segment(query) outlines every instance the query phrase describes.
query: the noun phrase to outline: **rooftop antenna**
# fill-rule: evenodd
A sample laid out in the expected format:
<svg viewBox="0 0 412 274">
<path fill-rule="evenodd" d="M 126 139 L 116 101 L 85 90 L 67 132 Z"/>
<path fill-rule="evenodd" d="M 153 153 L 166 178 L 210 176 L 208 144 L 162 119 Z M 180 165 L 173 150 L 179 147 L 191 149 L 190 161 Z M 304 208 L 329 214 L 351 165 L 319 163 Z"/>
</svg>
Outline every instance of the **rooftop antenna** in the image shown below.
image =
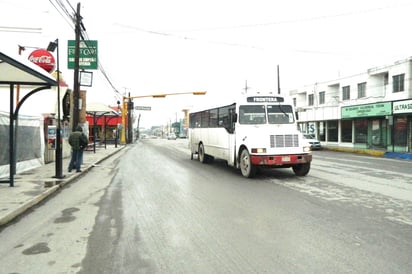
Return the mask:
<svg viewBox="0 0 412 274">
<path fill-rule="evenodd" d="M 247 81 L 246 79 L 245 84 L 244 90 L 245 94 L 247 94 L 247 90 L 251 88 L 249 86 L 248 88 Z"/>
<path fill-rule="evenodd" d="M 277 75 L 278 89 L 278 94 L 281 94 L 280 82 L 280 78 L 279 65 L 277 65 Z"/>
</svg>

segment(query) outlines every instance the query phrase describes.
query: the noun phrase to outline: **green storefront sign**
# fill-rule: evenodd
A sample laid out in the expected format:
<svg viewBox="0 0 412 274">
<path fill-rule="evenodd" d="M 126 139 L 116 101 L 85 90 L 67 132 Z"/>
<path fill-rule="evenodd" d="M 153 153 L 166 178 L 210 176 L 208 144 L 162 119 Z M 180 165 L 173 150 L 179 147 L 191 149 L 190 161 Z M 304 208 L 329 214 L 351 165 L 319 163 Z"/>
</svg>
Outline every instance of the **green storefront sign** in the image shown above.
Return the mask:
<svg viewBox="0 0 412 274">
<path fill-rule="evenodd" d="M 80 41 L 80 45 L 79 68 L 82 69 L 98 69 L 98 51 L 97 44 L 98 46 L 97 40 L 86 40 L 84 41 Z M 75 65 L 75 40 L 68 40 L 68 69 L 74 69 Z"/>
<path fill-rule="evenodd" d="M 391 115 L 392 113 L 392 102 L 386 102 L 382 103 L 376 103 L 372 104 L 360 105 L 344 107 L 341 108 L 341 118 L 343 119 L 348 118 L 369 117 L 380 116 Z"/>
</svg>

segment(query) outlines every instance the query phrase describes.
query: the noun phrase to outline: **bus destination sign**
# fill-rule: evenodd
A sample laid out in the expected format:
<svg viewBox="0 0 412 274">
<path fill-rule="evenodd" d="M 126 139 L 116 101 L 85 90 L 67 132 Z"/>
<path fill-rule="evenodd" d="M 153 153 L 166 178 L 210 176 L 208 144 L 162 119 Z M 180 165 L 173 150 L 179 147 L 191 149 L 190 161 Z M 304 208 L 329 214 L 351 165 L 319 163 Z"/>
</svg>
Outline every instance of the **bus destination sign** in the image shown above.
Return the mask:
<svg viewBox="0 0 412 274">
<path fill-rule="evenodd" d="M 247 102 L 255 103 L 272 102 L 284 102 L 284 98 L 283 97 L 267 96 L 254 96 L 252 97 L 247 97 Z"/>
</svg>

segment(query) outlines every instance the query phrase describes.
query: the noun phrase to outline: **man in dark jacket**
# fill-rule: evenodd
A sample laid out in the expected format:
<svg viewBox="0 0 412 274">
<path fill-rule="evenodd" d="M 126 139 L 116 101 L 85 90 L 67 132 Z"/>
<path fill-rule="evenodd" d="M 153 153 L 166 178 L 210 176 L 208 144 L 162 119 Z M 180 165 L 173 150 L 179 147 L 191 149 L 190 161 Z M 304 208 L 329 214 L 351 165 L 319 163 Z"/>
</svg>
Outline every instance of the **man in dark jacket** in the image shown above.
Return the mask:
<svg viewBox="0 0 412 274">
<path fill-rule="evenodd" d="M 71 160 L 68 168 L 68 172 L 71 172 L 73 168 L 77 168 L 76 169 L 77 172 L 81 172 L 80 168 L 81 164 L 81 160 L 84 147 L 86 147 L 88 143 L 88 138 L 83 134 L 81 126 L 77 126 L 75 131 L 70 134 L 69 137 L 68 141 L 72 149 Z"/>
</svg>

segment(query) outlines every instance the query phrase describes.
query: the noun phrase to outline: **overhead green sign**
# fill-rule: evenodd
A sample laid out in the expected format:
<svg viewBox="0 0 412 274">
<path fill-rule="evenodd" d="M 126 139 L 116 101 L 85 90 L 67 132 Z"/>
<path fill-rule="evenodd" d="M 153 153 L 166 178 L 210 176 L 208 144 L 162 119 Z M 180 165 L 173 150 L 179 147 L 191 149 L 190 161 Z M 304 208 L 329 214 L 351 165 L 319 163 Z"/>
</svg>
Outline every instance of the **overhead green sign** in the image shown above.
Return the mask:
<svg viewBox="0 0 412 274">
<path fill-rule="evenodd" d="M 98 45 L 97 40 L 86 40 L 84 41 L 80 41 L 79 69 L 98 69 L 98 49 L 97 45 Z M 76 40 L 68 40 L 68 69 L 75 69 L 75 52 Z"/>
<path fill-rule="evenodd" d="M 390 102 L 384 102 L 382 103 L 378 103 L 362 105 L 351 106 L 343 107 L 341 109 L 341 117 L 342 119 L 347 118 L 368 117 L 378 116 L 391 115 L 392 113 L 392 103 Z"/>
</svg>

